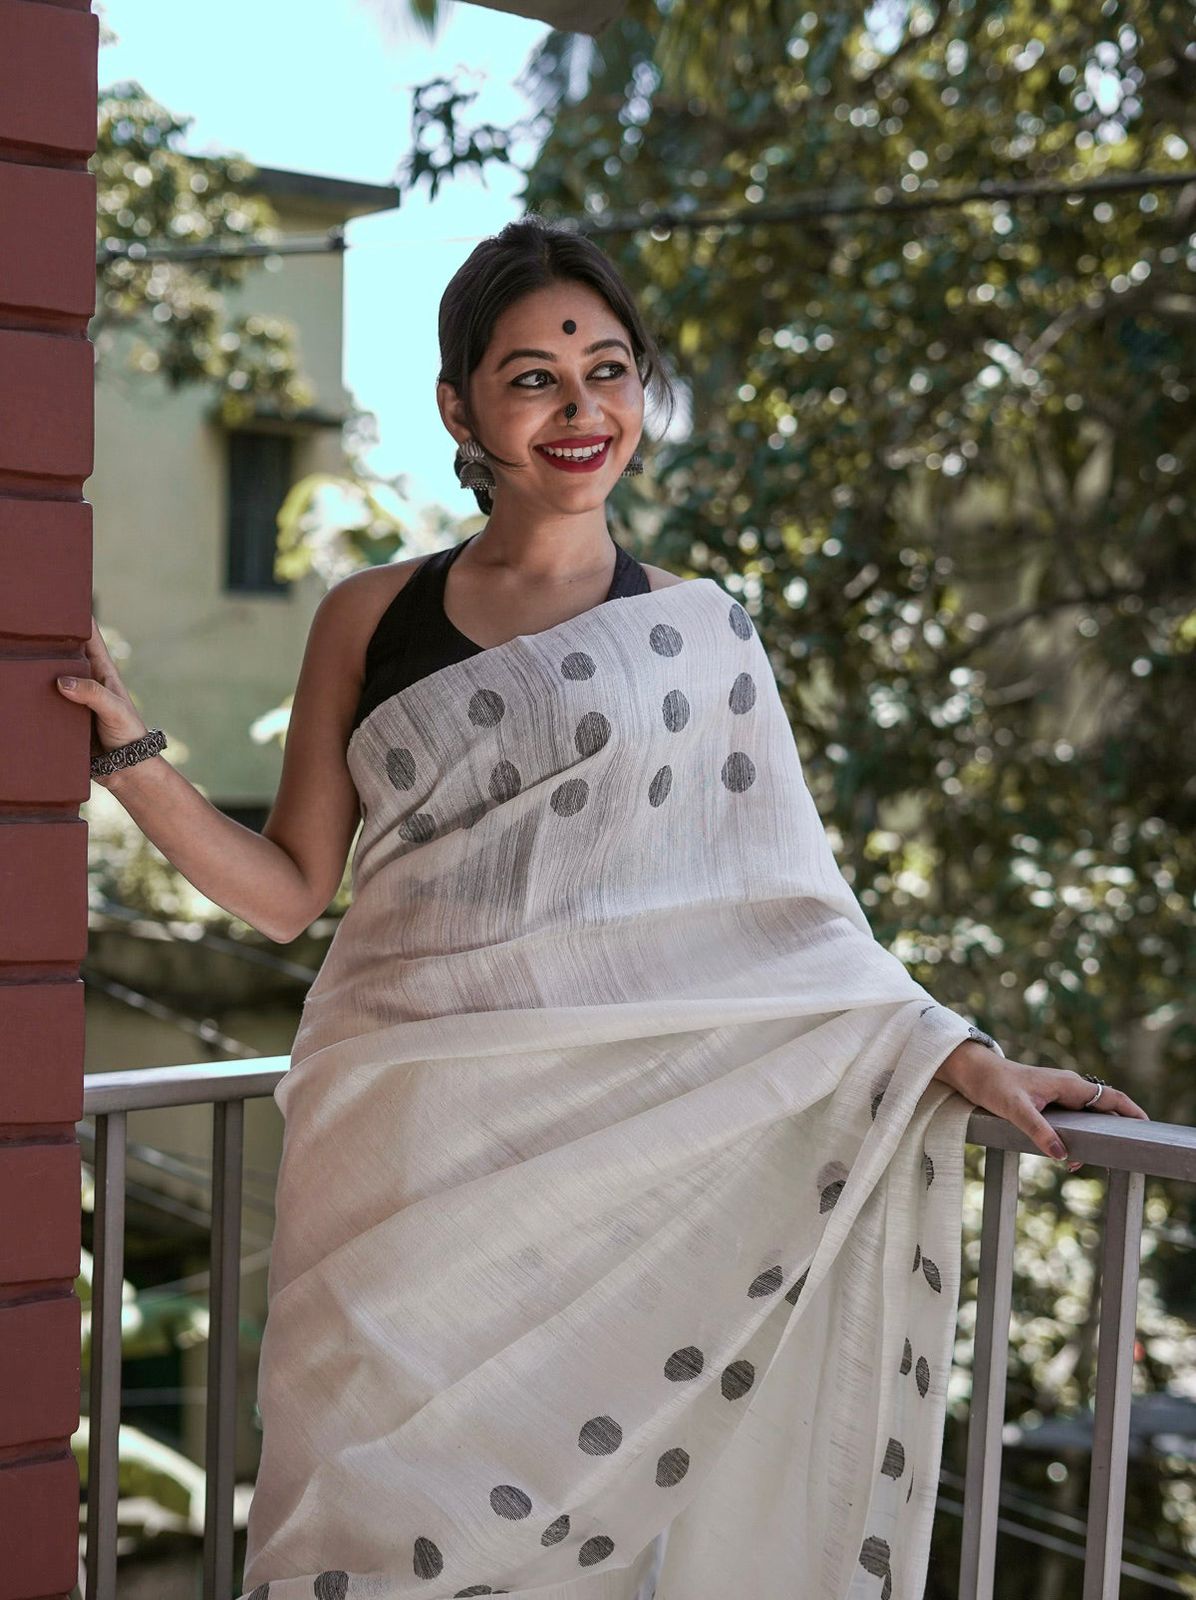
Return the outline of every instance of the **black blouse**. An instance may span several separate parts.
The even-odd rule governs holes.
[[[419,679],[489,648],[478,645],[455,628],[445,614],[443,600],[447,569],[476,534],[454,546],[430,554],[416,568],[383,613],[366,647],[363,685],[350,733],[381,703]],[[644,567],[616,542],[616,560],[612,581],[603,601],[651,591]]]

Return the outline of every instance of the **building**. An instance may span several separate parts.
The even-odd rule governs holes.
[[[129,648],[119,670],[149,726],[162,726],[172,743],[171,760],[222,809],[250,826],[261,827],[276,791],[282,756],[277,741],[255,742],[248,731],[256,718],[282,701],[294,688],[313,611],[324,590],[317,577],[284,583],[274,579],[275,516],[290,485],[310,472],[343,470],[341,428],[353,402],[342,381],[344,252],[333,250],[265,258],[226,299],[229,313],[255,311],[289,320],[295,331],[301,369],[315,389],[315,405],[285,422],[263,411],[248,426],[229,429],[219,419],[211,391],[194,385],[175,391],[158,375],[129,371],[121,353],[100,366],[97,378],[95,464],[86,493],[94,508],[93,610],[107,638],[111,629]],[[260,167],[254,187],[275,207],[284,236],[324,234],[350,219],[394,208],[400,197],[392,187]]]

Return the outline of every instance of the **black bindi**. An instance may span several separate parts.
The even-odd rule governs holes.
[[[567,334],[573,334],[576,330],[576,323],[571,319],[567,319],[563,324],[563,331]]]

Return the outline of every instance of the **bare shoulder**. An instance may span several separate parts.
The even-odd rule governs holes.
[[[685,582],[685,579],[665,569],[644,562],[640,563],[648,577],[650,590],[654,592],[660,589]]]
[[[338,609],[350,642],[350,653],[359,675],[363,667],[365,648],[387,609],[426,557],[423,554],[358,570],[337,581],[324,599]]]

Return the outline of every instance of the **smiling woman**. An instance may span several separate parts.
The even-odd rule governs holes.
[[[920,1593],[926,1570],[958,1292],[964,1130],[972,1107],[939,1073],[977,1030],[933,999],[877,940],[835,861],[809,793],[766,649],[743,605],[716,581],[648,571],[610,539],[605,502],[641,439],[647,390],[670,394],[660,355],[613,266],[588,239],[528,217],[477,248],[445,291],[437,403],[488,520],[474,537],[394,574],[360,574],[375,601],[362,705],[343,754],[363,820],[352,866],[353,899],[311,989],[276,1100],[286,1118],[258,1395],[265,1443],[248,1528],[244,1583],[255,1600],[402,1600],[502,1593],[528,1600],[877,1600]]]

